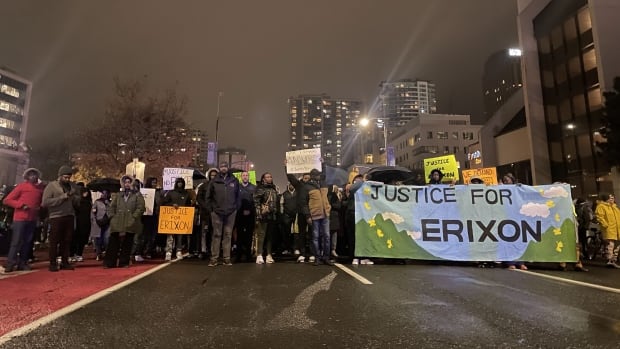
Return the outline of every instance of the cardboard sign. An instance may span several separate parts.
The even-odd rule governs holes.
[[[152,188],[141,188],[140,191],[145,201],[145,204],[146,210],[143,215],[145,215],[152,216],[153,214],[155,197],[156,189]]]
[[[164,168],[163,173],[163,190],[173,190],[175,181],[178,178],[183,178],[185,181],[185,189],[193,189],[193,175],[194,169],[178,168]]]
[[[470,184],[472,178],[477,177],[481,179],[486,185],[496,185],[498,184],[496,168],[494,167],[490,167],[488,168],[470,169],[466,170],[462,170],[463,180],[463,184]]]
[[[424,165],[425,177],[426,183],[429,183],[429,177],[432,170],[438,169],[442,172],[444,176],[442,180],[444,182],[459,181],[459,166],[453,153],[449,155],[432,158],[424,159]]]
[[[305,149],[297,151],[292,151],[286,152],[286,172],[292,174],[309,173],[313,169],[322,170],[321,155],[321,148],[313,148],[311,149]]]
[[[158,225],[158,234],[192,234],[194,218],[194,207],[180,207],[175,209],[173,206],[160,206],[160,213]]]

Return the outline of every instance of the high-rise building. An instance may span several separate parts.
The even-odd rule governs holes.
[[[483,77],[482,81],[484,105],[484,115],[486,120],[492,116],[515,92],[519,91],[522,85],[521,68],[521,50],[513,48],[499,51],[495,53],[488,58],[484,66]]]
[[[28,115],[32,83],[8,70],[0,69],[0,184],[12,184],[16,182],[21,182],[22,171],[27,168],[29,161],[28,148],[26,144],[26,138],[28,122]]]
[[[603,99],[601,93],[613,89],[613,78],[620,75],[620,43],[617,39],[617,20],[620,16],[620,2],[616,0],[518,0],[518,30],[522,53],[524,102],[534,184],[544,184],[558,181],[570,183],[575,196],[595,195],[603,191],[613,192],[612,173],[603,156],[595,151],[593,136],[595,131],[602,126]]]
[[[384,81],[380,83],[380,103],[381,103],[377,117],[382,117],[388,120],[388,129],[392,130],[405,124],[422,113],[434,114],[437,110],[437,104],[435,88],[435,84],[429,81],[421,80],[403,79],[396,81]]]
[[[325,94],[318,95],[300,95],[296,97],[290,97],[288,101],[290,122],[290,133],[289,150],[300,150],[320,147],[325,164],[332,166],[348,166],[359,160],[360,155],[359,144],[356,140],[359,135],[359,131],[357,127],[360,118],[362,104],[360,100],[333,98]]]
[[[191,145],[193,153],[192,158],[192,166],[196,168],[202,169],[206,169],[207,165],[208,140],[206,132],[202,130],[196,129],[190,129],[189,132],[189,136],[191,141]]]

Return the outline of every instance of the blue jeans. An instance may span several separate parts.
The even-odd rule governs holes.
[[[321,259],[325,260],[329,258],[330,248],[329,221],[329,217],[324,218],[315,220],[312,220],[312,224],[313,228],[312,233],[312,241],[314,250],[313,252],[317,259]]]
[[[8,254],[6,267],[11,268],[15,266],[22,267],[26,265],[30,253],[31,243],[36,227],[36,221],[14,221],[12,224],[12,235],[9,253]]]

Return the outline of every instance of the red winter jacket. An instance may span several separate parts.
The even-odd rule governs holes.
[[[44,186],[40,184],[34,184],[26,181],[17,185],[6,197],[3,201],[4,204],[15,209],[13,217],[13,221],[35,221],[38,219],[38,215],[41,205]],[[22,209],[25,204],[28,208],[26,209]]]

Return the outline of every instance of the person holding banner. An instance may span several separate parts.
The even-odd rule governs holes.
[[[141,193],[133,185],[133,179],[126,175],[121,178],[122,190],[113,197],[108,213],[110,220],[110,236],[104,260],[104,268],[125,267],[129,267],[130,259],[130,255],[134,240],[134,234],[142,232],[142,223],[141,218],[146,209],[144,199]]]
[[[442,184],[442,180],[444,176],[440,169],[433,169],[430,174],[429,177],[429,184],[434,185],[438,184]]]
[[[223,264],[227,266],[232,265],[230,258],[232,231],[235,223],[236,213],[240,205],[239,181],[229,172],[228,163],[224,161],[219,164],[219,172],[213,180],[209,181],[209,185],[207,189],[206,197],[208,205],[211,209],[211,216],[213,228],[211,251],[211,257],[208,266],[213,267],[217,266],[220,253],[220,249],[222,250]]]
[[[180,207],[189,207],[193,206],[191,200],[190,195],[185,188],[185,180],[181,177],[175,179],[174,190],[165,192],[161,202],[161,206],[172,206],[176,209]],[[183,246],[183,237],[186,235],[180,234],[169,234],[166,239],[165,256],[165,261],[170,261],[172,258],[172,253],[176,248],[176,258],[179,260],[183,258],[182,248]]]
[[[262,175],[259,183],[253,197],[256,214],[257,223],[256,238],[256,264],[264,264],[265,262],[269,264],[274,263],[272,256],[272,242],[277,226],[276,205],[278,198],[278,193],[273,183],[273,179],[271,174],[267,172]],[[266,258],[263,259],[264,248],[266,251]]]

